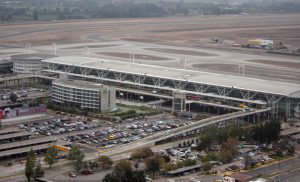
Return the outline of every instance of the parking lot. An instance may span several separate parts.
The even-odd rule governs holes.
[[[46,96],[49,94],[48,90],[35,88],[29,87],[21,87],[23,88],[15,89],[1,89],[0,94],[0,105],[5,105],[10,103],[11,102],[10,98],[10,94],[12,93],[16,94],[18,100],[31,99]]]
[[[117,123],[73,115],[71,116],[57,114],[53,114],[54,119],[43,121],[30,122],[17,125],[18,128],[25,130],[34,134],[37,136],[55,136],[55,137],[69,142],[87,145],[99,149],[115,147],[115,146],[132,142],[151,135],[158,132],[168,130],[182,126],[191,124],[194,121],[183,118],[175,118],[177,117],[152,119],[143,117],[137,117],[132,119],[128,119],[121,122]]]

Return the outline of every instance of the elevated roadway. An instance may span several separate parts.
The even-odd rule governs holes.
[[[221,108],[235,110],[240,111],[244,110],[242,108],[238,107],[231,106],[222,104],[214,103],[210,102],[200,101],[188,100],[187,99],[186,104],[194,103],[206,106],[211,106]]]
[[[169,99],[173,99],[173,97],[172,96],[159,93],[154,93],[141,90],[131,89],[127,89],[126,87],[126,89],[118,87],[116,87],[116,90],[122,92],[128,92],[138,94],[144,95],[151,96],[159,98]]]
[[[1,78],[0,77],[0,82],[8,81],[17,80],[23,79],[36,78],[41,78],[51,80],[55,80],[58,78],[51,77],[40,75],[16,75],[16,76]]]
[[[57,78],[40,75],[29,75],[25,74],[27,75],[19,75],[10,77],[0,78],[0,88],[10,87],[17,86],[21,86],[27,84],[33,84],[41,82],[41,80],[52,80],[50,81],[57,79]]]

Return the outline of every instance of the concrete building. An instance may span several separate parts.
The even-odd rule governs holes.
[[[115,95],[116,95],[114,87],[108,87],[101,84],[97,84],[95,83],[77,80],[71,80],[61,79],[59,80],[55,80],[52,85],[52,101],[56,103],[82,109],[86,109],[96,111],[104,111],[113,109],[115,106]]]
[[[3,59],[4,60],[0,60],[0,73],[3,74],[11,72],[11,71],[13,67],[13,62],[11,60]]]
[[[300,103],[298,103],[294,110],[295,110],[294,113],[295,118],[299,119],[300,121]]]
[[[16,74],[32,74],[39,75],[41,74],[42,66],[41,61],[45,59],[50,58],[57,57],[53,55],[43,54],[18,54],[20,55],[15,55],[11,56],[11,59],[13,63],[13,72]]]
[[[186,110],[186,94],[182,92],[178,91],[175,91],[173,94],[173,112],[176,113],[181,113]]]

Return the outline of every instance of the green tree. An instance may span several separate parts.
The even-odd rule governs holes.
[[[39,19],[39,15],[37,11],[35,10],[33,13],[33,20],[38,20]]]
[[[34,176],[35,178],[39,178],[44,176],[44,171],[42,170],[41,163],[42,162],[38,161],[34,170]]]
[[[246,154],[243,158],[244,158],[244,168],[247,169],[248,167],[252,167],[253,165],[254,164],[255,164],[252,158]]]
[[[18,98],[18,97],[15,93],[11,92],[10,95],[10,99],[12,103],[16,103],[16,102]]]
[[[207,132],[208,133],[206,133],[200,137],[200,142],[197,147],[199,151],[200,150],[207,150],[210,146],[212,143],[214,139],[215,138],[211,135],[213,134],[211,134]]]
[[[84,154],[80,149],[78,145],[72,145],[72,146],[69,152],[67,157],[68,159],[73,161],[74,169],[75,169],[78,174],[83,167],[83,163],[84,165],[83,160],[85,155]]]
[[[209,170],[210,171],[212,166],[211,166],[210,162],[205,162],[203,165],[203,170],[207,173],[205,174],[209,174]]]
[[[84,163],[83,158],[84,160],[84,154],[83,153],[81,154],[77,157],[75,161],[73,161],[74,167],[74,168],[78,174],[83,167],[84,167]]]
[[[153,151],[149,148],[151,147],[144,147],[146,148],[141,148],[135,151],[131,154],[131,159],[138,159],[150,157],[154,155]]]
[[[57,162],[58,150],[52,146],[47,149],[47,153],[45,157],[44,156],[44,160],[49,166],[50,169],[52,165]]]
[[[25,171],[25,175],[28,181],[31,181],[31,177],[35,176],[34,175],[34,169],[36,165],[36,156],[35,152],[31,149],[27,154],[26,158]]]
[[[207,153],[207,154],[202,160],[202,162],[212,161],[216,161],[219,160],[219,156],[214,152],[211,152]]]
[[[91,170],[95,170],[94,169],[99,167],[99,165],[97,161],[89,161],[89,166]]]
[[[269,143],[275,140],[278,140],[279,138],[281,128],[281,124],[279,120],[275,119],[273,119],[273,120],[262,123],[253,127],[252,131],[253,135],[253,140],[258,142],[259,143]]]
[[[133,181],[138,182],[146,182],[147,181],[146,178],[144,171],[140,170],[136,170],[138,171],[133,171],[132,176]]]
[[[120,182],[121,181],[119,177],[113,173],[110,173],[106,174],[103,180],[103,182]]]
[[[160,171],[160,159],[157,157],[153,157],[151,158],[150,158],[146,160],[145,161],[146,169],[149,173],[150,175],[153,179],[155,178],[155,174]]]
[[[77,159],[77,158],[83,154],[83,153],[80,149],[78,145],[72,145],[72,146],[69,152],[67,157],[69,160],[73,160],[73,161]]]
[[[104,177],[103,182],[146,182],[146,179],[144,171],[139,170],[133,171],[132,169],[131,162],[127,160],[120,160],[122,161],[118,162],[114,168],[113,172],[108,174]]]
[[[114,168],[114,173],[118,175],[120,179],[126,179],[130,178],[131,174],[132,176],[132,172],[133,170],[132,169],[131,162],[127,160],[122,160],[116,164]]]
[[[98,160],[100,164],[103,169],[110,169],[113,164],[113,161],[107,156],[100,156],[98,159]]]

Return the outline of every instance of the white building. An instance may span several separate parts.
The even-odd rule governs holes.
[[[15,55],[11,56],[11,60],[13,61],[13,72],[17,74],[41,74],[42,66],[41,61],[45,59],[50,58],[57,57],[53,55],[43,54],[18,54],[20,55]]]
[[[298,102],[297,107],[295,107],[294,112],[295,110],[294,114],[295,118],[300,119],[300,102],[299,104]]]
[[[116,95],[114,87],[108,87],[101,84],[96,84],[91,82],[75,80],[73,81],[69,80],[65,80],[57,80],[52,83],[52,101],[58,104],[61,104],[65,106],[91,110],[96,111],[103,111],[110,110],[115,108],[115,95]]]

